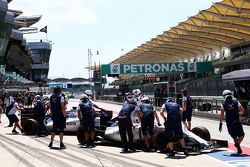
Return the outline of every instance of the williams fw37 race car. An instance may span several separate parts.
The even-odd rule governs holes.
[[[183,131],[186,147],[189,152],[194,152],[199,153],[203,151],[207,151],[222,147],[228,147],[228,142],[224,140],[212,139],[209,132],[207,128],[203,127],[195,127],[190,131],[183,127]],[[115,123],[117,119],[116,117],[113,117],[113,111],[109,111],[102,109],[96,111],[95,125],[96,127],[95,131],[96,139],[105,142],[109,142],[117,143],[121,142],[118,125]],[[80,122],[77,116],[77,111],[76,107],[71,107],[73,108],[67,111],[66,125],[65,132],[71,132],[76,133],[77,139],[80,144],[84,144],[84,135],[81,125],[80,127]],[[165,127],[163,126],[155,126],[154,131],[154,142],[158,150],[162,152],[166,151]],[[32,135],[36,134],[38,127],[38,123],[33,119],[27,119],[23,121],[23,125],[25,134]],[[139,146],[143,146],[144,141],[143,140],[143,136],[139,122],[133,124],[136,126],[133,128],[134,142]],[[46,116],[44,122],[46,127],[48,131],[52,129],[53,123],[51,117]],[[175,148],[176,150],[180,149],[180,145],[176,141]],[[135,116],[134,120],[138,120]]]

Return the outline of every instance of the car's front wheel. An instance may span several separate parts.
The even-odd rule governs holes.
[[[194,127],[191,131],[198,136],[203,139],[207,141],[210,141],[211,139],[210,133],[209,132],[207,128],[205,127],[199,126],[201,127]]]

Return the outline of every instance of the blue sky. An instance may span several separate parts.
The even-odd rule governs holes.
[[[37,15],[42,15],[42,19],[33,26],[39,29],[47,25],[48,27],[48,40],[53,41],[52,51],[50,61],[50,65],[49,78],[66,77],[66,78],[81,77],[88,78],[88,71],[84,68],[88,66],[88,48],[93,52],[92,61],[103,64],[107,64],[124,54],[132,50],[138,46],[151,39],[172,27],[176,26],[180,22],[187,20],[191,16],[196,15],[201,10],[209,8],[213,2],[218,2],[222,0],[130,0],[13,0],[9,5],[10,9],[22,10],[24,16]],[[46,39],[46,33],[41,33],[25,35],[26,40],[35,40]],[[95,54],[99,51],[99,55]]]

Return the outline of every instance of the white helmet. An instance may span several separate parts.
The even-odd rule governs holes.
[[[143,101],[149,101],[150,100],[149,97],[145,96],[140,100]]]
[[[93,94],[94,93],[90,90],[85,90],[84,93],[89,96],[92,96]]]
[[[229,90],[224,90],[222,94],[225,99],[230,96],[232,97],[232,92]]]
[[[136,96],[139,96],[141,94],[141,90],[139,89],[135,89],[131,92]]]
[[[166,101],[167,102],[174,102],[174,99],[172,97],[168,97]]]
[[[38,100],[41,100],[41,96],[40,95],[36,95],[35,98],[36,102]]]
[[[133,94],[129,93],[128,93],[126,97],[127,100],[129,101],[133,101],[134,99],[134,98]]]
[[[82,94],[80,98],[83,99],[88,99],[89,98],[87,94]]]

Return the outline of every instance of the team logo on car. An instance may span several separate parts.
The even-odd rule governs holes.
[[[110,72],[111,70],[111,74],[120,74],[120,64],[111,64],[110,69],[111,67]]]

